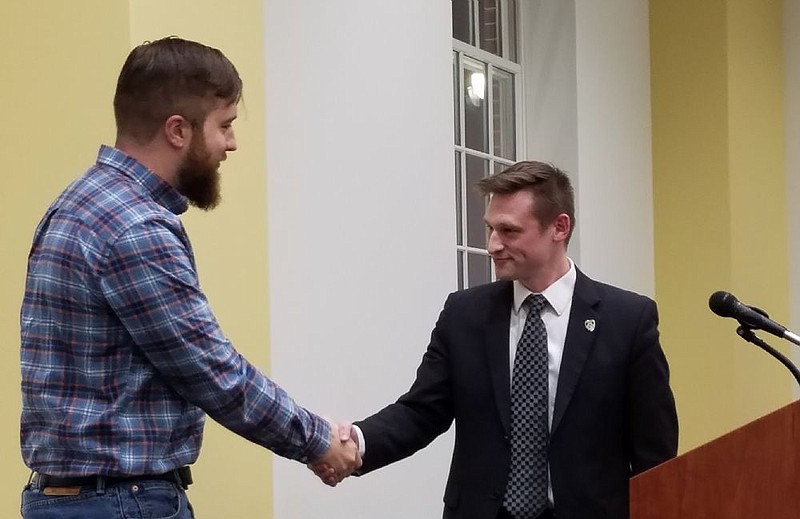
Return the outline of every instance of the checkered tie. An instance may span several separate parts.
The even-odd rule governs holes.
[[[528,306],[528,314],[517,349],[513,369],[511,403],[511,468],[503,505],[515,519],[531,519],[537,517],[547,507],[548,485],[547,456],[548,432],[548,368],[547,335],[540,313],[548,301],[540,294],[530,294],[523,303]]]

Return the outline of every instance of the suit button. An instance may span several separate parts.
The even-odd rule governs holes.
[[[498,500],[502,498],[502,494],[500,491],[496,490],[492,492],[491,496],[493,500]]]
[[[505,435],[504,434],[503,439],[506,444],[506,445],[510,445],[511,443],[509,435]]]

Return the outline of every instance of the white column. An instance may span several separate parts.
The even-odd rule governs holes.
[[[576,190],[577,227],[570,246],[570,254],[587,274],[597,279],[653,296],[654,290],[654,259],[648,3],[637,0],[572,0],[531,0],[523,3],[523,22],[526,29],[524,60],[527,159],[550,161],[569,172]]]
[[[272,376],[307,408],[339,418],[361,419],[393,401],[409,388],[444,299],[456,286],[452,89],[452,54],[450,3],[426,0],[381,3],[371,0],[265,1],[268,201]],[[372,517],[399,518],[440,516],[452,440],[447,436],[410,459],[361,478],[348,480],[334,490],[324,487],[304,466],[276,457],[274,468],[275,518],[327,517],[332,518]]]
[[[652,296],[655,292],[653,218],[650,81],[648,3],[640,0],[576,0],[578,141],[580,181],[578,189],[581,266],[587,273],[601,280]]]

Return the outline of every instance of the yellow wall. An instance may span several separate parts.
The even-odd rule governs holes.
[[[19,455],[19,308],[22,298],[26,257],[34,227],[44,210],[61,189],[94,161],[99,143],[114,144],[112,101],[117,74],[130,48],[144,40],[173,34],[219,47],[235,64],[245,83],[245,102],[235,127],[240,149],[223,164],[223,205],[208,215],[193,210],[184,218],[195,248],[201,280],[222,326],[240,352],[262,368],[268,369],[268,355],[265,156],[264,149],[264,62],[261,1],[238,1],[234,9],[229,2],[197,0],[162,2],[155,0],[81,0],[74,2],[30,2],[26,0],[4,0],[0,5],[0,96],[5,100],[0,136],[0,162],[5,167],[6,188],[0,208],[2,246],[0,288],[0,365],[4,366],[0,379],[3,408],[11,414],[0,422],[0,452],[7,464],[0,474],[0,517],[18,516],[20,490],[28,475]],[[190,498],[201,518],[271,517],[271,455],[209,421],[204,447],[195,471],[196,484],[190,490]]]
[[[746,302],[767,308],[778,321],[788,321],[787,221],[786,217],[783,108],[782,7],[781,0],[650,0],[654,192],[656,260],[656,293],[662,313],[662,335],[668,348],[681,423],[681,450],[692,448],[789,402],[793,380],[783,367],[754,346],[735,336],[735,321],[715,317],[707,308],[708,295],[717,290],[728,290]]]
[[[3,101],[3,122],[0,126],[0,162],[3,166],[4,188],[0,208],[0,271],[0,367],[0,390],[5,418],[0,421],[0,450],[4,466],[0,473],[0,517],[18,517],[20,491],[29,474],[20,458],[18,417],[20,412],[19,337],[19,312],[23,291],[27,255],[35,226],[48,205],[66,184],[81,173],[94,160],[99,143],[113,141],[114,129],[111,105],[117,72],[128,51],[127,6],[120,2],[101,0],[74,2],[30,2],[26,0],[6,0],[0,3],[0,97]]]

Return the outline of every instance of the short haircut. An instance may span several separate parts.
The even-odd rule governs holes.
[[[242,92],[242,81],[233,64],[217,49],[195,42],[175,37],[168,37],[137,46],[129,54],[119,75],[114,101],[114,109],[118,136],[132,137],[139,143],[145,144],[151,141],[165,121],[172,115],[182,115],[194,125],[202,125],[208,113],[222,101],[227,105],[239,102]]]
[[[534,215],[542,225],[548,225],[554,222],[559,214],[567,214],[570,219],[570,231],[567,239],[568,243],[576,224],[575,215],[574,190],[567,174],[552,164],[534,161],[522,161],[511,166],[499,173],[483,178],[477,183],[477,187],[483,195],[500,194],[511,194],[524,190],[531,192],[534,198]]]

